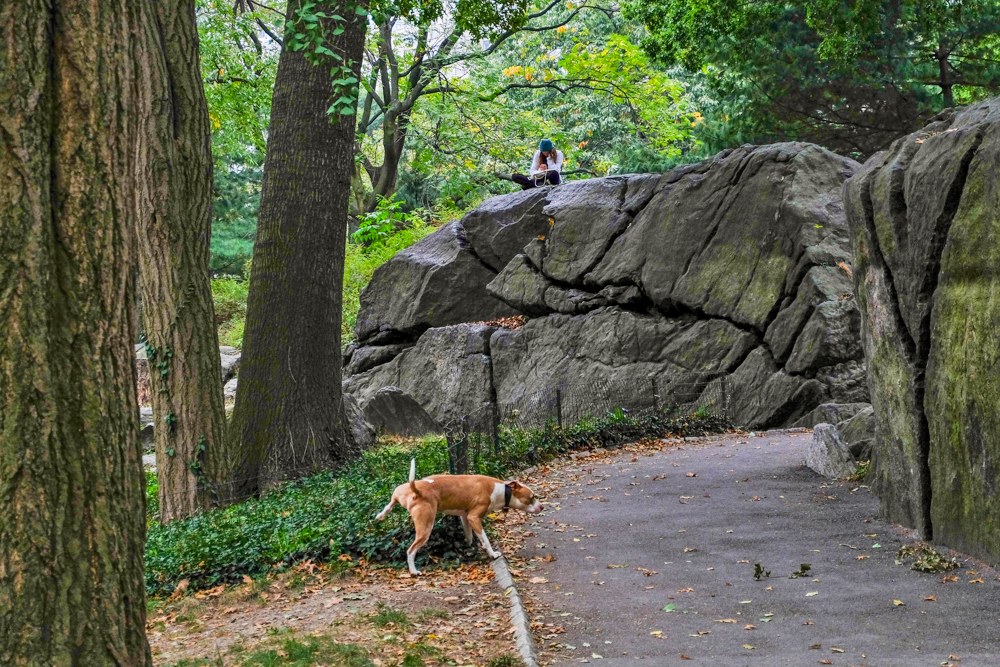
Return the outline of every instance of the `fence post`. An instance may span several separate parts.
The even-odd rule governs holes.
[[[468,474],[469,470],[468,449],[469,442],[468,423],[468,416],[462,416],[461,425],[462,423],[460,438],[457,444],[456,450],[455,474]]]
[[[446,446],[448,454],[448,465],[450,474],[455,474],[456,464],[456,460],[454,436],[452,434],[450,430],[446,432]]]
[[[658,413],[660,408],[660,399],[657,380],[655,376],[652,376],[651,379],[653,394],[653,399],[654,411]]]
[[[495,456],[499,456],[500,450],[500,413],[498,404],[493,401],[492,408],[492,434],[494,454]]]
[[[562,405],[562,393],[561,388],[557,387],[556,392],[556,408],[557,424],[560,430],[563,426]]]

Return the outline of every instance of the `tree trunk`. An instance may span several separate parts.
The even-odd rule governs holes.
[[[950,56],[950,52],[945,42],[941,41],[938,48],[935,52],[934,57],[939,61],[939,70],[940,78],[939,85],[941,88],[943,96],[943,108],[954,108],[953,85],[953,78],[949,61]]]
[[[354,162],[354,116],[328,116],[332,93],[330,66],[313,66],[302,52],[284,48],[280,57],[274,92],[257,233],[250,279],[243,356],[235,409],[229,433],[233,451],[240,450],[240,479],[245,482],[238,495],[254,494],[283,479],[300,476],[356,455],[349,429],[344,428],[341,382],[341,305],[348,205]],[[366,21],[355,14],[352,2],[319,3],[314,10],[348,18],[344,33],[328,39],[327,46],[354,64],[355,78],[359,73]],[[287,15],[290,21],[300,3],[288,3]]]
[[[150,138],[148,186],[143,188],[139,224],[139,263],[150,371],[161,523],[165,523],[209,508],[220,494],[217,485],[228,471],[224,447],[225,416],[218,341],[209,275],[213,168],[210,142],[211,128],[199,63],[199,49],[194,0],[160,0],[151,4],[153,14],[147,22],[147,38],[151,46],[147,63],[152,88],[153,112],[142,131]]]
[[[16,666],[133,667],[152,664],[144,627],[146,614],[143,565],[145,502],[134,370],[134,260],[137,175],[145,172],[137,119],[142,113],[138,89],[146,84],[135,66],[144,56],[142,3],[114,0],[25,0],[3,3],[0,16],[0,252],[0,471],[0,664]]]
[[[380,198],[390,198],[396,191],[400,163],[404,154],[405,142],[410,120],[408,112],[401,115],[394,112],[388,112],[384,118],[385,127],[383,138],[383,162],[378,171],[378,178],[373,184],[373,188],[366,203],[366,211],[371,212],[376,210]]]

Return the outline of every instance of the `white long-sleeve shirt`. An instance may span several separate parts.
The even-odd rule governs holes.
[[[549,156],[547,168],[540,168],[540,160],[541,152],[536,150],[533,156],[530,172],[531,176],[553,170],[560,173],[564,158],[563,152],[556,149],[556,155],[554,159]]]

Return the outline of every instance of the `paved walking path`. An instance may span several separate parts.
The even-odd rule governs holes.
[[[521,574],[519,586],[550,605],[542,621],[564,626],[567,633],[547,636],[546,648],[558,642],[555,665],[595,663],[609,667],[620,665],[804,666],[817,664],[916,667],[954,663],[958,667],[1000,665],[1000,594],[997,573],[970,560],[954,573],[958,580],[941,583],[942,574],[921,574],[895,562],[897,550],[913,538],[877,520],[877,500],[859,483],[827,482],[803,465],[809,434],[735,438],[666,449],[651,456],[622,453],[593,463],[583,459],[558,466],[547,478],[562,481],[561,489],[548,497],[546,513],[523,527],[532,532],[519,556],[557,557]],[[812,564],[808,577],[788,578],[802,562]],[[756,582],[753,575],[756,561],[771,575]],[[535,577],[549,580],[545,583],[529,583]]]

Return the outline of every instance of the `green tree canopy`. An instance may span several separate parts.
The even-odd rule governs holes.
[[[642,44],[651,57],[664,64],[677,64],[708,76],[719,103],[713,120],[726,126],[719,140],[728,135],[758,140],[801,139],[817,142],[844,153],[864,156],[887,146],[892,140],[917,128],[940,109],[995,94],[1000,86],[1000,2],[994,0],[815,0],[806,2],[703,0],[626,0],[625,14],[645,24],[650,32]]]

